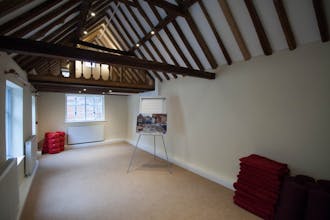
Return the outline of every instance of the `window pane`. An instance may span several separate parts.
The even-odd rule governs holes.
[[[72,106],[67,106],[67,119],[68,121],[72,121],[75,120],[75,107],[74,105]]]
[[[85,97],[78,97],[76,98],[77,102],[75,116],[75,120],[78,121],[84,121],[85,119]]]
[[[66,120],[69,121],[91,121],[104,120],[104,97],[102,96],[90,95],[67,95],[66,98]]]
[[[95,117],[94,106],[90,105],[87,105],[86,108],[86,120],[95,120]]]
[[[75,96],[67,96],[67,106],[70,106],[75,105]]]

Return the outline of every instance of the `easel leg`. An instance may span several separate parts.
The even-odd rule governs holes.
[[[162,134],[161,138],[162,137],[163,144],[166,156],[168,167],[168,171],[171,173],[169,160],[168,157],[167,151],[165,145],[164,138]]]
[[[132,164],[132,162],[136,152],[140,138],[141,138],[141,134],[140,134],[137,141],[136,145],[134,149],[134,151],[131,157],[130,162],[128,167],[127,172],[128,173]]]
[[[156,158],[156,140],[155,136],[156,138],[155,134],[153,137],[154,137],[154,161]]]

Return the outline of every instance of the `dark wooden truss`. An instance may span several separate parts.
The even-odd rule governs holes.
[[[217,68],[222,64],[232,65],[233,60],[223,39],[203,0],[178,0],[174,3],[162,0],[58,0],[47,0],[32,7],[28,5],[35,1],[19,0],[13,1],[1,1],[0,6],[1,10],[0,15],[2,17],[13,14],[19,9],[29,6],[30,9],[18,14],[0,25],[0,49],[9,53],[24,70],[29,73],[33,70],[38,75],[30,75],[29,79],[41,90],[48,91],[78,92],[81,86],[90,86],[90,90],[96,93],[110,88],[114,91],[133,92],[140,92],[152,90],[155,85],[155,79],[161,81],[175,79],[186,76],[210,79],[215,79],[215,74],[208,70]],[[85,79],[75,77],[63,78],[58,74],[63,60],[76,60],[74,59],[86,60],[110,64],[112,76],[105,80]],[[220,8],[244,59],[248,60],[252,57],[230,7],[227,0],[217,0]],[[274,52],[253,0],[243,0],[252,22],[263,53],[268,56]],[[200,30],[190,9],[193,5],[199,7],[221,51],[226,63],[218,63],[215,56]],[[275,8],[289,49],[294,50],[297,46],[296,40],[282,0],[274,0],[270,2]],[[312,0],[313,6],[322,42],[329,42],[329,30],[322,0]],[[191,45],[191,36],[198,43],[199,50]],[[187,35],[187,28],[192,35]],[[167,44],[172,44],[171,50]],[[187,27],[183,29],[183,22]]]

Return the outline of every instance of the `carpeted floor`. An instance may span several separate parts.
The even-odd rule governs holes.
[[[154,160],[152,155],[138,150],[130,173],[126,173],[129,160],[134,148],[126,143],[71,149],[55,155],[43,155],[35,178],[26,202],[22,215],[21,220],[104,220],[108,219],[115,220],[179,220],[184,219],[195,220],[231,220],[254,219],[258,218],[233,204],[232,200],[233,192],[217,184],[176,166],[171,165],[172,175],[168,171],[165,162],[158,159]]]

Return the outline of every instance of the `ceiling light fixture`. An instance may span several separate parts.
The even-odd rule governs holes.
[[[139,47],[140,45],[141,44],[136,44],[136,47]]]
[[[93,12],[91,12],[91,16],[94,17],[95,17],[96,14]]]
[[[155,31],[152,31],[150,32],[152,36],[153,35],[155,34]]]
[[[88,90],[87,89],[83,89],[84,92]]]
[[[84,35],[87,35],[89,33],[87,31],[83,31]]]

